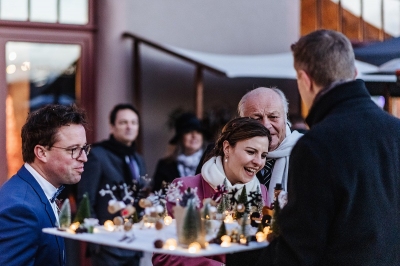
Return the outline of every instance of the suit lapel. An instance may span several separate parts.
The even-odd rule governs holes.
[[[52,226],[52,227],[56,227],[56,218],[55,216],[52,208],[49,201],[46,196],[43,190],[39,184],[29,171],[24,167],[26,166],[22,166],[20,170],[19,170],[17,174],[18,176],[29,184],[38,196],[40,200],[44,206],[43,206],[47,215]],[[60,265],[64,265],[64,257],[65,259],[64,250],[64,242],[62,238],[57,236],[54,236],[58,245],[59,251]]]

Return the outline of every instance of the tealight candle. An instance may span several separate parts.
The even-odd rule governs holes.
[[[74,231],[78,228],[79,228],[80,223],[78,222],[74,222],[76,223],[72,223],[70,226],[70,229]]]
[[[164,219],[164,224],[168,226],[169,225],[172,223],[172,217],[170,216],[166,216]]]
[[[231,242],[231,237],[227,235],[225,235],[221,237],[221,242],[222,240],[221,247],[229,247]]]
[[[271,226],[267,226],[265,227],[264,227],[263,231],[265,235],[268,235],[270,227]]]
[[[107,231],[113,231],[114,229],[114,223],[110,220],[108,220],[104,222],[104,226]]]
[[[266,237],[266,236],[263,232],[259,232],[255,234],[257,235],[256,236],[257,242],[261,242],[265,241]]]
[[[233,217],[231,215],[227,215],[224,220],[225,223],[233,223]]]
[[[201,247],[201,246],[198,242],[194,242],[190,244],[188,248],[188,252],[191,253],[195,253],[200,251]]]
[[[247,241],[246,236],[245,238],[242,234],[240,237],[240,244],[247,244]]]
[[[171,238],[169,239],[167,239],[165,243],[165,247],[170,250],[175,250],[177,246],[177,241],[175,239]]]
[[[145,221],[144,225],[146,228],[150,228],[152,225],[152,223],[146,222]]]

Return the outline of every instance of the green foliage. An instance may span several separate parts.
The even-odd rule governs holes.
[[[271,229],[277,237],[278,236],[280,235],[280,228],[278,224],[279,222],[279,215],[281,210],[279,204],[278,200],[276,200],[274,204],[274,213],[271,222]]]
[[[140,222],[139,221],[138,216],[136,211],[131,215],[130,219],[132,223],[132,224]]]
[[[257,206],[257,210],[260,214],[261,216],[262,214],[262,208],[264,207],[264,203],[262,197],[260,198],[262,199],[258,202]],[[260,186],[257,186],[257,193],[260,193],[258,194],[262,195],[261,191]]]
[[[61,208],[59,216],[60,227],[63,228],[68,228],[71,224],[71,209],[68,197],[64,202]]]
[[[75,217],[74,222],[78,222],[82,224],[83,223],[85,218],[89,218],[91,217],[90,208],[90,203],[88,193],[86,192],[83,196],[83,197],[79,205],[76,216]]]
[[[218,232],[216,238],[219,239],[224,235],[226,235],[227,234],[226,229],[226,227],[224,221],[222,221]]]
[[[211,219],[210,218],[210,209],[209,211],[210,204],[208,203],[204,205],[203,209],[203,213],[202,218],[206,219],[207,220]]]
[[[245,236],[249,235],[248,234],[247,225],[247,221],[249,216],[247,212],[244,212],[242,217],[241,226],[241,234]]]
[[[194,199],[189,199],[186,208],[187,208],[184,219],[182,230],[182,242],[185,244],[189,244],[193,242],[197,241],[198,237],[201,232],[201,220],[199,211],[196,209]]]
[[[240,195],[239,194],[238,200],[238,204],[242,203],[245,207],[245,208],[244,212],[238,212],[236,209],[235,214],[235,219],[239,219],[243,217],[244,213],[249,213],[249,208],[247,204],[246,205],[247,199],[247,195],[246,186],[244,185]]]
[[[264,226],[263,228],[263,224],[260,222],[258,225],[257,232],[263,232]]]

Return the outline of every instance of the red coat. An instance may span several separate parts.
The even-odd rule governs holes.
[[[176,256],[164,254],[154,254],[152,260],[154,266],[162,266],[166,265],[171,266],[182,266],[186,265],[195,266],[220,266],[225,263],[225,254],[220,255],[192,258],[188,257]],[[195,188],[197,187],[197,194],[201,202],[201,208],[202,206],[202,202],[204,198],[209,198],[213,196],[215,192],[213,188],[204,180],[201,174],[199,174],[193,177],[188,177],[176,178],[172,183],[176,183],[181,180],[184,186],[180,187],[181,192],[185,191],[188,187]],[[263,197],[264,205],[269,206],[267,191],[266,187],[264,185],[260,185],[262,197]],[[167,201],[167,208],[169,215],[173,217],[172,207],[175,206],[175,202],[171,202]]]

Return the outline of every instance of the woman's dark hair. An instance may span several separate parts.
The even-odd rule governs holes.
[[[115,106],[114,107],[110,113],[110,118],[109,116],[110,121],[109,121],[111,125],[115,126],[115,122],[118,111],[126,109],[129,109],[133,111],[140,118],[138,110],[132,105],[130,104],[119,104]]]
[[[29,114],[25,124],[22,128],[21,132],[22,144],[22,153],[24,162],[29,163],[34,162],[35,157],[34,150],[34,146],[39,145],[51,148],[57,140],[57,135],[59,127],[75,124],[81,125],[87,128],[86,113],[75,105],[68,106],[62,105],[54,104],[52,105],[48,105]]]
[[[228,141],[231,146],[235,147],[236,143],[241,141],[260,136],[262,137],[267,136],[270,143],[271,139],[270,131],[258,121],[254,119],[246,117],[241,117],[230,120],[224,127],[219,137],[216,142],[213,150],[205,158],[204,162],[215,156],[219,156],[224,157],[223,146],[224,141]]]

